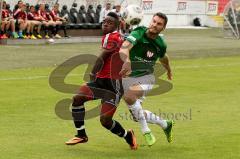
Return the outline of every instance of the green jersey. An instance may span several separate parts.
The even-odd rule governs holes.
[[[146,75],[151,74],[154,72],[154,66],[157,60],[165,56],[167,46],[162,37],[160,36],[159,36],[155,39],[154,40],[147,37],[146,34],[147,28],[145,27],[137,27],[137,28],[133,30],[126,40],[128,40],[133,46],[133,47],[130,52],[130,58],[132,66],[132,72],[130,76],[133,77],[137,77]]]

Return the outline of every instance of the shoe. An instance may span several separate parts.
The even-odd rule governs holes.
[[[13,32],[12,35],[14,39],[18,39],[19,37],[17,33],[15,32]]]
[[[57,39],[61,39],[62,37],[58,34],[56,34],[55,37]]]
[[[151,131],[144,134],[145,140],[147,142],[148,146],[152,146],[156,141],[156,139],[152,132]]]
[[[45,39],[49,39],[51,38],[47,35],[45,35]]]
[[[66,142],[64,143],[67,145],[75,145],[81,143],[86,143],[88,141],[88,137],[77,137],[77,136],[73,138]]]
[[[22,39],[25,37],[23,35],[22,32],[19,32],[18,35],[19,38]]]
[[[5,33],[4,35],[3,33],[2,38],[3,39],[8,39],[8,38]]]
[[[24,39],[28,39],[28,36],[24,35],[23,36]]]
[[[173,138],[172,135],[172,128],[174,124],[174,121],[172,120],[168,120],[166,121],[167,123],[167,127],[168,128],[164,129],[164,132],[166,136],[168,142],[171,143],[173,139],[171,138]]]
[[[38,39],[42,39],[42,37],[39,33],[37,36]]]
[[[130,148],[130,149],[135,150],[136,150],[138,146],[137,143],[136,138],[134,134],[134,131],[130,129],[127,133],[127,136],[125,138],[126,142],[129,144]]]
[[[36,40],[37,39],[33,34],[32,36],[31,34],[30,39]]]

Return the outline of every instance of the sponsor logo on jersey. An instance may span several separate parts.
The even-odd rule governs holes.
[[[154,53],[149,51],[147,53],[147,57],[150,58],[154,56]]]

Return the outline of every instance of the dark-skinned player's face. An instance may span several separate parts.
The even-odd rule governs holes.
[[[154,16],[152,19],[152,20],[149,26],[149,32],[153,34],[158,34],[165,29],[165,20],[162,18],[158,16]]]
[[[102,27],[103,33],[104,35],[112,32],[116,30],[117,29],[116,22],[116,20],[112,17],[108,16],[103,20]]]

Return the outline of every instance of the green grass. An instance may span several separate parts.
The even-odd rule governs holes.
[[[85,121],[89,138],[89,143],[73,146],[65,146],[64,142],[73,136],[75,132],[72,122],[58,118],[55,113],[55,105],[60,99],[71,98],[72,94],[66,94],[56,91],[49,86],[48,77],[55,66],[76,55],[86,53],[98,53],[99,44],[60,45],[35,46],[1,46],[0,59],[0,83],[1,87],[0,96],[0,104],[1,108],[0,115],[0,159],[46,159],[103,158],[149,158],[153,159],[160,158],[174,159],[181,158],[189,159],[216,158],[239,158],[240,140],[239,115],[240,91],[240,46],[238,41],[220,38],[218,30],[171,30],[166,32],[166,36],[169,46],[169,53],[172,58],[172,62],[174,73],[173,90],[163,95],[148,97],[144,103],[144,107],[158,114],[159,111],[175,115],[179,113],[187,115],[178,119],[174,128],[174,140],[173,144],[168,144],[162,131],[156,125],[150,125],[158,141],[152,148],[144,147],[145,143],[138,124],[129,119],[129,113],[123,101],[116,113],[115,118],[122,123],[125,128],[134,128],[140,147],[137,151],[130,151],[127,144],[101,127],[98,117]],[[84,73],[85,66],[74,70],[66,80],[67,83],[78,84],[84,83],[80,74]],[[100,102],[90,102],[87,106],[88,111]],[[122,117],[127,112],[127,117]]]

